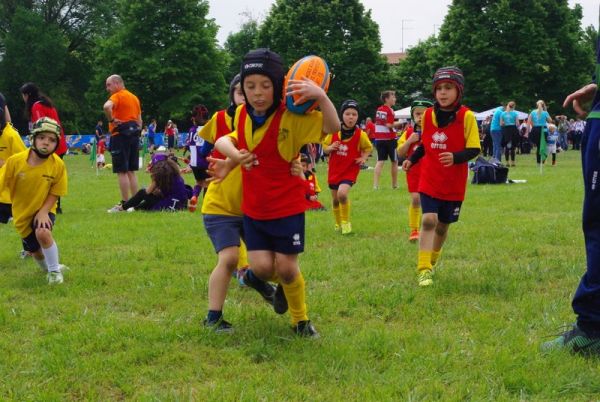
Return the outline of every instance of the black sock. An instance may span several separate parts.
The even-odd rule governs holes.
[[[222,311],[213,310],[209,310],[207,316],[206,321],[209,323],[214,323],[220,320],[222,317],[223,316]]]

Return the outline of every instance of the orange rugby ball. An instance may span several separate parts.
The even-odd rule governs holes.
[[[328,65],[321,57],[314,55],[309,55],[297,61],[290,69],[285,77],[284,86],[284,95],[286,102],[286,108],[290,111],[299,114],[304,114],[313,110],[318,106],[315,100],[310,100],[294,106],[294,102],[300,97],[297,95],[287,95],[288,91],[288,84],[289,80],[300,80],[305,77],[313,81],[327,92],[330,82],[330,74]]]

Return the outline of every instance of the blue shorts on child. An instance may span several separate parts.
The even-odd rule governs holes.
[[[238,247],[241,245],[240,238],[244,238],[243,221],[242,216],[233,216],[209,214],[204,214],[203,218],[205,229],[212,243],[216,253],[228,247]]]
[[[450,224],[458,221],[459,218],[462,201],[452,201],[437,199],[421,192],[420,195],[421,208],[423,214],[430,213],[437,213],[439,222]]]
[[[289,255],[298,254],[304,251],[305,225],[305,217],[304,213],[294,215],[278,219],[266,220],[256,220],[244,215],[244,227],[245,239],[248,251],[266,250]]]
[[[22,239],[22,244],[24,250],[32,253],[38,251],[41,247],[38,241],[35,233],[36,227],[35,223],[32,219],[31,228],[33,229],[31,233],[26,237]],[[48,213],[49,218],[52,223],[51,231],[54,225],[55,221],[55,215],[52,213]]]

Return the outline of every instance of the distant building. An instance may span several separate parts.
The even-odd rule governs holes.
[[[382,53],[383,56],[386,57],[388,64],[395,65],[401,63],[399,62],[403,60],[407,57],[405,52],[395,52],[393,53]]]

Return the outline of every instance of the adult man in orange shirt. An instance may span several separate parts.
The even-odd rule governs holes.
[[[106,89],[111,95],[104,105],[104,112],[109,122],[109,130],[111,134],[110,143],[110,152],[112,157],[113,173],[117,173],[121,195],[122,202],[116,205],[108,212],[114,212],[122,210],[121,205],[138,191],[138,183],[135,173],[139,168],[139,137],[142,124],[140,103],[138,98],[126,89],[122,78],[118,75],[111,75],[106,80]]]

